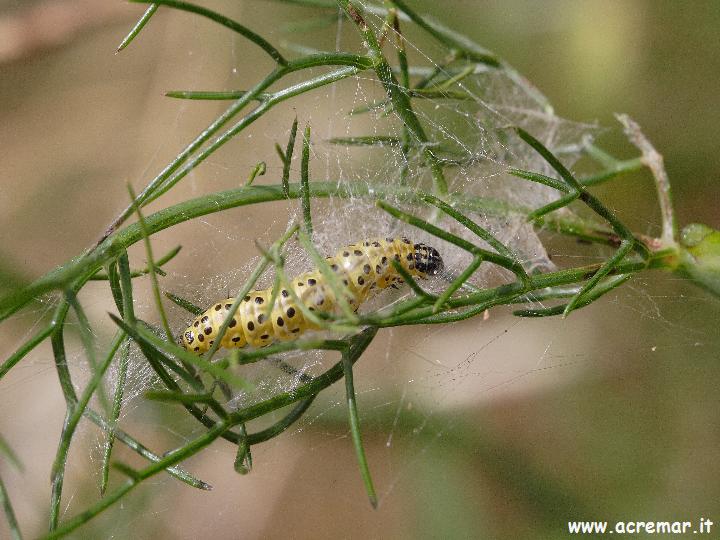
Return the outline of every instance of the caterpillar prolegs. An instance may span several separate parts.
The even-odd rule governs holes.
[[[425,278],[429,275],[438,275],[443,269],[443,261],[436,249],[421,243],[414,243],[406,238],[388,238],[363,241],[347,246],[325,260],[338,277],[350,306],[355,310],[377,290],[404,282],[391,262],[393,258],[413,277]],[[308,330],[317,329],[316,324],[305,318],[287,289],[281,287],[269,316],[267,304],[272,299],[272,288],[248,292],[240,304],[221,342],[221,346],[226,348],[263,347],[277,341],[294,340]],[[235,299],[229,298],[213,305],[195,319],[183,333],[181,343],[189,351],[201,354],[210,349]],[[297,276],[290,284],[297,298],[310,310],[320,312],[332,312],[336,309],[337,301],[323,274],[316,269]]]

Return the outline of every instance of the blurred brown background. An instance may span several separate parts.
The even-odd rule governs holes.
[[[720,523],[719,445],[720,302],[669,274],[647,274],[568,320],[518,320],[499,309],[486,323],[476,319],[450,327],[385,332],[356,367],[363,434],[382,505],[372,512],[365,498],[348,433],[342,387],[322,394],[298,427],[254,450],[255,470],[245,478],[232,472],[234,448],[220,441],[185,465],[216,488],[208,494],[163,477],[152,480],[78,532],[77,538],[314,538],[565,537],[567,520],[697,520],[704,516]],[[74,0],[0,1],[0,290],[7,291],[61,263],[91,244],[127,202],[126,181],[140,188],[225,106],[221,104],[175,101],[162,96],[167,89],[246,89],[271,66],[254,46],[207,21],[169,10],[158,14],[135,43],[118,56],[114,49],[144,8],[120,3]],[[714,1],[574,1],[416,2],[412,5],[464,33],[507,60],[547,95],[559,115],[610,127],[599,142],[624,158],[635,154],[614,124],[613,112],[629,112],[663,154],[675,191],[679,223],[698,221],[720,228],[719,136],[720,4]],[[42,347],[0,383],[0,431],[21,456],[27,469],[22,474],[0,461],[23,531],[32,538],[46,530],[50,469],[62,423],[63,407],[48,347]],[[240,269],[254,254],[252,238],[270,239],[285,226],[285,207],[228,212],[179,227],[153,241],[158,254],[180,242],[187,247],[168,267],[173,289],[196,290],[212,283],[214,276]],[[272,143],[282,141],[296,111],[301,120],[332,117],[323,107],[324,92],[281,108],[223,149],[156,207],[239,183],[259,158],[268,161],[268,182],[280,177]],[[334,49],[336,34],[333,28],[289,33],[288,23],[325,16],[327,11],[286,7],[277,3],[217,1],[203,3],[249,25],[278,45],[284,41]],[[152,406],[138,397],[126,408],[122,426],[161,453],[198,431],[170,406]],[[72,450],[63,505],[70,517],[96,500],[99,437],[94,427],[85,427]],[[644,173],[621,179],[598,191],[638,232],[656,232],[659,222],[650,177]],[[5,359],[47,310],[40,304],[0,325],[0,358]],[[81,298],[93,320],[100,320],[113,304],[100,285]],[[573,246],[548,238],[551,253],[562,263],[574,263]],[[119,458],[141,464],[118,445]],[[432,43],[417,40],[418,48],[432,50]],[[136,267],[145,256],[135,250]],[[8,534],[0,518],[0,538]]]

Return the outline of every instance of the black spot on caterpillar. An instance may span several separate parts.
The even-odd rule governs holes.
[[[403,280],[389,260],[395,259],[411,276],[422,278],[440,273],[443,269],[443,260],[436,249],[421,243],[413,243],[406,238],[387,238],[361,242],[342,248],[332,257],[326,259],[329,266],[337,275],[346,295],[348,302],[355,310],[377,290],[395,286]],[[278,295],[272,308],[270,317],[266,317],[267,309],[265,302],[271,301],[272,289],[250,291],[240,304],[221,342],[221,346],[226,348],[263,347],[277,341],[295,340],[306,331],[318,328],[315,324],[305,318],[288,291],[284,289]],[[194,320],[182,334],[181,341],[186,350],[201,354],[209,349],[227,315],[228,309],[235,299],[230,298],[215,304]],[[320,271],[316,269],[297,276],[290,285],[301,302],[311,310],[321,312],[330,312],[336,309],[337,302],[333,292]]]

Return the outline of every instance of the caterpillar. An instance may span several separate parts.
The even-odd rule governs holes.
[[[326,258],[329,267],[336,273],[350,307],[356,311],[375,291],[400,284],[404,281],[391,262],[394,258],[411,276],[422,278],[440,273],[444,266],[442,258],[436,249],[421,243],[414,243],[403,237],[368,240],[349,245],[339,250],[334,256]],[[317,329],[317,325],[305,317],[286,287],[279,290],[269,316],[267,303],[272,300],[272,288],[250,291],[242,300],[222,339],[221,346],[226,348],[263,347],[275,342],[296,339],[306,331]],[[182,334],[181,343],[186,350],[200,354],[210,349],[235,299],[229,298],[213,305],[195,319]],[[311,311],[330,312],[335,310],[337,303],[333,290],[326,284],[325,276],[317,269],[298,275],[290,284],[297,298]]]

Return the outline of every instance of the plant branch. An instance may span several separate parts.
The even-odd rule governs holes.
[[[625,114],[617,114],[617,119],[623,124],[625,133],[628,138],[642,153],[641,161],[652,173],[655,181],[662,222],[662,232],[661,239],[662,245],[668,247],[676,245],[678,240],[678,227],[673,208],[671,185],[665,169],[662,155],[658,152],[642,132],[638,124]]]
[[[142,238],[138,224],[132,224],[110,236],[95,249],[53,270],[29,285],[0,299],[0,322],[10,316],[34,298],[57,289],[62,289],[89,269],[93,274],[108,261],[117,257],[119,253]],[[149,234],[153,234],[177,224],[202,216],[232,208],[286,199],[281,184],[243,187],[209,194],[168,207],[146,217]],[[310,197],[338,197],[342,198],[361,197],[383,198],[392,197],[411,203],[419,201],[419,192],[403,187],[359,184],[351,186],[334,182],[310,182]],[[565,218],[545,216],[538,224],[585,240],[613,245],[618,243],[606,226],[592,224],[573,217]],[[447,199],[450,203],[491,216],[504,217],[529,213],[528,209],[516,207],[495,199],[476,198],[458,194],[450,194]],[[289,184],[289,198],[298,198],[300,194],[300,184]]]
[[[429,140],[422,126],[414,112],[407,90],[399,84],[387,60],[384,56],[374,33],[363,17],[359,8],[351,0],[338,0],[338,4],[345,12],[348,17],[358,28],[373,63],[373,67],[393,105],[394,111],[416,140],[418,146],[422,147],[422,153],[432,173],[435,193],[442,198],[447,194],[447,184],[440,161],[427,144]]]
[[[232,413],[226,418],[218,422],[210,429],[189,442],[181,448],[170,452],[159,461],[137,471],[122,486],[99,501],[46,536],[47,540],[61,537],[76,529],[115,503],[145,480],[197,453],[234,426],[262,416],[268,412],[315,395],[341,379],[343,375],[343,364],[342,360],[312,381],[288,392],[284,392],[245,408]],[[348,348],[343,354],[347,356],[353,364],[357,361],[375,336],[377,329],[369,328],[352,339]]]

